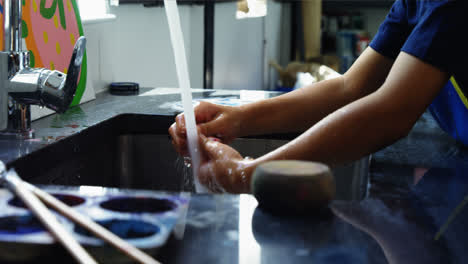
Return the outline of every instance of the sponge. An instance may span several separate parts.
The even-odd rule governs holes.
[[[260,164],[253,173],[251,184],[251,189],[258,202],[260,207],[264,208],[269,211],[282,214],[313,214],[327,207],[330,201],[334,199],[336,190],[334,178],[328,166],[320,163],[307,161],[289,160],[282,160],[280,161],[271,161]]]

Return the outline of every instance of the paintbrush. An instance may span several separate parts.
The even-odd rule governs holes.
[[[90,264],[98,264],[74,238],[58,221],[55,215],[50,212],[45,205],[40,202],[39,200],[30,190],[19,177],[15,171],[13,170],[6,171],[5,165],[0,160],[0,183],[18,196],[36,216],[49,231],[70,253],[79,263]]]
[[[150,256],[127,242],[100,225],[93,221],[89,218],[79,213],[61,201],[44,191],[28,183],[24,182],[24,185],[34,194],[46,204],[77,224],[85,228],[98,237],[102,239],[118,249],[119,250],[140,263],[149,264],[158,264],[160,263]]]
[[[149,264],[158,264],[160,263],[150,256],[122,239],[108,230],[93,221],[89,218],[79,213],[53,196],[29,183],[22,181],[13,169],[6,173],[4,164],[0,160],[0,181],[6,185],[13,191],[10,187],[10,184],[15,190],[15,194],[17,189],[21,189],[22,193],[29,193],[28,199],[34,200],[48,212],[54,219],[58,223],[54,216],[51,213],[38,199],[39,198],[43,202],[77,224],[85,228],[98,237],[107,242],[131,258],[140,263]],[[23,201],[29,207],[28,201],[26,201],[20,196]],[[65,230],[64,230],[73,240],[75,239]],[[96,263],[93,259],[93,262],[79,262],[82,263]],[[69,242],[67,241],[64,245],[67,246]],[[76,253],[73,248],[72,254]],[[81,255],[76,257],[84,258]],[[77,246],[81,247],[76,241]],[[63,235],[64,231],[59,233]],[[48,227],[49,222],[45,225]],[[77,252],[81,254],[79,249]],[[81,250],[87,254],[83,249]],[[59,223],[58,226],[62,226]]]

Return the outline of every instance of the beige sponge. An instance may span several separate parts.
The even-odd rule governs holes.
[[[291,160],[283,160],[266,162],[258,166],[254,172],[251,183],[251,189],[259,204],[263,208],[280,213],[291,213],[312,214],[318,209],[326,208],[330,201],[334,199],[335,195],[335,183],[334,178],[328,166],[315,162]]]

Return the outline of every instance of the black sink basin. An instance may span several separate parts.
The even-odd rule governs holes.
[[[174,116],[129,114],[122,114],[83,130],[76,134],[49,145],[17,160],[11,164],[25,180],[38,184],[75,185],[90,185],[125,188],[177,191],[193,191],[193,183],[190,170],[184,166],[183,159],[177,155],[172,146],[167,130],[174,120]],[[367,183],[368,158],[343,166],[333,168],[337,184],[337,199],[362,199],[366,193]],[[241,138],[234,141],[232,146],[245,156],[257,157],[288,142],[295,135],[276,135],[253,138]]]

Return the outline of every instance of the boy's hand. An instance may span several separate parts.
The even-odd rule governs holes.
[[[247,193],[250,191],[250,181],[254,162],[251,160],[246,160],[235,150],[227,145],[223,144],[212,139],[208,139],[202,135],[200,137],[200,147],[204,156],[200,168],[199,181],[213,192]]]
[[[206,102],[200,102],[194,109],[199,134],[202,134],[206,136],[219,138],[223,143],[229,143],[234,139],[239,136],[241,119],[242,115],[240,109],[234,107],[218,105]],[[172,142],[177,152],[184,156],[188,156],[185,119],[183,114],[179,114],[169,129],[169,133],[172,138]]]

